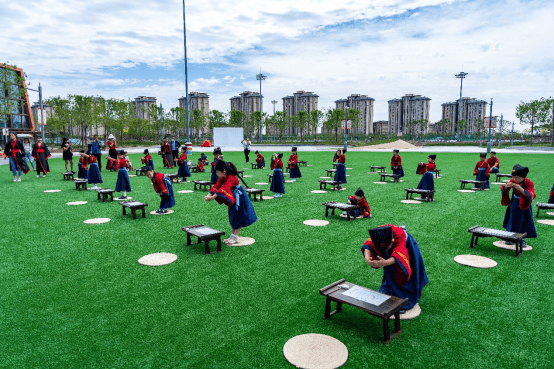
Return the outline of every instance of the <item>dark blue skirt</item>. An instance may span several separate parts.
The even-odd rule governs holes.
[[[271,184],[270,189],[271,192],[284,194],[285,192],[284,179],[282,170],[279,168],[275,168],[274,170]]]
[[[118,177],[117,179],[115,191],[117,192],[124,191],[130,192],[131,191],[131,187],[129,178],[128,173],[126,168],[120,168],[118,171]]]
[[[334,181],[339,181],[343,183],[347,183],[346,170],[346,168],[344,164],[340,163],[338,163],[336,167],[335,175],[334,177]]]
[[[103,183],[100,171],[98,166],[97,163],[93,163],[89,165],[88,174],[88,183],[91,184]]]
[[[428,172],[424,173],[417,187],[417,189],[428,190],[434,190],[434,185],[433,172]]]
[[[554,203],[554,184],[551,190],[552,196],[549,197],[548,203]]]
[[[168,191],[168,194],[161,196],[160,209],[165,209],[173,207],[175,205],[175,201],[172,184],[170,179],[168,177],[164,177],[163,181],[165,186]]]
[[[155,167],[154,169],[154,164],[153,159],[151,159],[148,161],[148,164],[154,171]]]
[[[476,177],[476,181],[485,181],[485,185],[484,188],[490,188],[489,180],[490,176],[487,176],[486,173],[486,169],[484,168],[479,168]]]
[[[186,178],[187,177],[191,177],[191,174],[187,163],[185,161],[179,168],[178,173],[178,177]]]
[[[520,197],[517,195],[513,195],[509,206],[507,207],[503,223],[503,227],[510,232],[522,233],[526,232],[527,234],[526,238],[536,238],[537,234],[534,225],[532,208],[531,206],[525,210],[521,210],[519,207],[519,203]]]
[[[414,307],[420,299],[423,288],[427,285],[429,281],[427,277],[423,260],[419,247],[415,239],[410,234],[406,232],[406,246],[408,250],[409,258],[409,263],[412,271],[410,279],[403,285],[399,285],[395,280],[395,265],[388,266],[382,269],[384,273],[383,282],[379,290],[379,292],[398,297],[402,299],[407,298],[409,299],[408,303],[402,308],[408,310]]]
[[[302,176],[299,168],[298,163],[293,167],[295,168],[290,169],[290,173],[289,177],[292,179],[293,178],[301,178]]]
[[[229,218],[229,222],[232,228],[232,229],[236,229],[246,227],[256,222],[257,218],[255,211],[247,193],[241,185],[238,185],[233,192],[235,199],[235,204],[228,207]]]
[[[398,169],[393,169],[392,165],[391,168],[393,172],[393,174],[397,174],[401,177],[405,176],[404,175],[403,169],[402,166],[399,166]]]
[[[213,168],[211,175],[211,183],[217,183],[218,179],[215,168]]]
[[[87,179],[88,179],[88,174],[86,169],[83,169],[82,164],[80,163],[78,163],[78,178]]]

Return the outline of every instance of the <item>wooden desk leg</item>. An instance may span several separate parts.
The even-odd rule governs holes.
[[[142,207],[142,217],[145,218],[146,218],[146,216],[145,213],[146,215],[145,207]]]
[[[540,207],[539,209],[537,206],[537,211],[536,218],[540,217],[539,216]]]
[[[100,194],[98,191],[97,196],[98,194],[98,200],[100,200]],[[103,201],[104,203],[104,200]]]
[[[208,239],[204,239],[205,253],[204,255],[210,254],[209,241]]]
[[[136,208],[132,208],[131,211],[132,211],[133,219],[136,219],[137,218],[136,213]]]
[[[474,244],[475,234],[472,234],[472,237],[470,243],[470,248],[473,248],[474,246]]]
[[[395,324],[394,322],[395,328],[395,334],[397,334],[401,331],[400,326],[400,314],[401,313],[397,312],[394,314],[395,318]]]
[[[386,318],[384,319],[383,320],[383,326],[384,338],[384,342],[385,344],[389,342],[390,340],[390,336],[389,323],[388,325],[389,320],[390,319]]]
[[[326,211],[325,216],[328,217],[329,215],[328,213],[329,209],[329,208],[330,207],[326,206]]]
[[[332,210],[332,214],[334,217],[335,213],[336,208],[333,208]]]
[[[331,300],[328,296],[326,299],[325,310],[324,316],[323,318],[324,320],[329,318],[331,315]]]
[[[347,221],[350,221],[351,219],[350,215],[350,211],[347,211]]]
[[[523,250],[522,251],[523,247],[523,241],[521,240],[518,242],[516,242],[516,257],[520,256],[522,254]],[[519,251],[518,253],[518,249],[519,247]]]
[[[408,200],[409,193],[407,190],[406,195],[406,200]]]
[[[126,210],[125,206],[122,206],[122,215],[126,215]]]
[[[263,194],[264,193],[260,194],[260,201],[263,201]]]
[[[113,202],[113,192],[109,194],[112,202]]]
[[[188,232],[187,235],[187,243],[186,245],[188,246],[192,244],[191,236]]]
[[[197,190],[197,183],[194,183],[194,190]]]
[[[221,240],[221,236],[220,236],[216,239],[217,245],[217,252],[221,252],[222,251]]]

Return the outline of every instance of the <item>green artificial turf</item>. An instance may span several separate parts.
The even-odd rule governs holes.
[[[19,183],[14,183],[6,165],[1,167],[2,248],[0,263],[0,368],[178,368],[290,368],[282,352],[283,344],[293,336],[308,333],[328,334],[344,342],[350,353],[344,368],[378,367],[383,368],[519,368],[548,367],[551,363],[551,335],[554,327],[553,296],[551,292],[554,227],[536,223],[538,238],[527,241],[534,248],[516,259],[515,252],[493,247],[494,238],[482,239],[476,249],[468,249],[471,236],[466,230],[475,225],[501,229],[505,208],[501,206],[499,185],[491,185],[491,191],[460,194],[458,179],[471,179],[478,154],[439,153],[436,162],[443,178],[435,179],[435,203],[403,204],[405,188],[417,186],[420,176],[415,175],[417,163],[426,160],[427,153],[401,153],[406,175],[403,183],[372,184],[379,176],[367,173],[370,165],[389,166],[391,153],[347,153],[348,190],[314,195],[309,190],[319,189],[317,180],[331,166],[332,152],[299,152],[299,157],[314,166],[301,167],[303,177],[294,183],[287,183],[284,198],[253,203],[259,220],[240,234],[257,239],[254,245],[244,247],[223,247],[223,252],[204,256],[203,245],[186,246],[186,236],[181,227],[200,223],[230,233],[226,206],[203,201],[204,191],[178,195],[177,190],[192,189],[192,183],[175,184],[175,214],[134,219],[122,215],[118,202],[102,203],[93,191],[76,191],[72,182],[62,180],[63,163],[60,158],[49,161],[53,172],[41,179],[30,173]],[[317,290],[341,278],[378,290],[383,272],[367,266],[359,249],[368,236],[367,229],[386,223],[404,225],[419,243],[430,281],[420,301],[422,313],[417,319],[402,322],[402,332],[385,347],[382,343],[382,321],[348,305],[329,320],[323,320],[325,299]],[[501,172],[508,172],[516,162],[531,167],[529,178],[534,182],[538,201],[546,202],[554,179],[554,163],[550,155],[500,154]],[[305,219],[324,219],[323,201],[345,201],[360,185],[364,190],[374,218],[348,222],[336,215],[325,228],[302,225]],[[156,210],[160,201],[147,177],[131,177],[132,191],[127,195],[149,204],[148,211]],[[457,264],[452,259],[459,254],[476,254],[496,260],[499,266],[492,269],[475,269]],[[177,261],[167,266],[148,267],[137,264],[138,258],[158,251],[178,254]],[[268,169],[247,171],[249,185],[269,190],[269,185],[255,186],[254,182],[267,182]],[[225,153],[225,158],[246,167],[242,152]],[[114,188],[117,174],[103,171],[104,187]],[[83,225],[85,219],[109,216],[109,224]],[[192,179],[209,180],[210,172],[194,174]],[[69,206],[65,202],[87,200],[87,205]],[[62,189],[60,193],[43,193],[49,189]],[[139,154],[130,157],[138,167]],[[154,157],[156,167],[161,168],[160,157]],[[269,166],[270,153],[263,153]],[[541,211],[541,218],[551,218]]]

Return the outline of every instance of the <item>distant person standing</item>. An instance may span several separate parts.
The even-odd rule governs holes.
[[[117,145],[115,137],[111,133],[108,137],[108,141],[106,143],[108,147],[108,154],[111,159],[117,160]],[[108,163],[112,162],[110,161],[112,160],[108,160]],[[107,166],[106,169],[108,169]]]
[[[172,155],[175,162],[176,159],[179,158],[179,150],[181,146],[181,144],[176,140],[174,136],[172,136],[170,144],[171,144]],[[175,164],[174,162],[173,164]]]
[[[65,163],[65,168],[67,173],[68,169],[68,163],[70,164],[71,172],[74,173],[76,172],[73,169],[73,161],[72,144],[69,140],[68,138],[64,137],[62,142],[61,147],[63,151],[63,159]]]
[[[250,148],[251,142],[247,136],[245,140],[244,138],[241,142],[244,148],[244,152],[246,163],[247,164],[249,164],[249,158]]]
[[[491,151],[490,153],[490,157],[486,160],[488,163],[490,168],[490,172],[495,173],[499,173],[499,160],[496,156],[496,152],[495,151]]]
[[[32,157],[34,157],[37,163],[36,171],[37,173],[36,177],[38,178],[41,172],[44,178],[50,171],[48,161],[48,159],[51,155],[46,145],[42,142],[42,138],[39,136],[36,142],[32,148]]]
[[[25,138],[23,142],[23,144],[25,151],[25,160],[29,161],[33,169],[34,172],[35,168],[32,155],[31,154],[33,147],[33,146],[29,138]]]
[[[21,182],[21,178],[22,172],[26,174],[30,171],[24,159],[25,154],[25,150],[22,142],[18,139],[15,133],[11,132],[9,136],[10,139],[7,142],[4,149],[4,153],[5,157],[9,158],[10,165],[14,178],[13,182]],[[19,177],[16,175],[19,174]]]
[[[100,172],[102,167],[101,160],[101,146],[98,140],[98,135],[94,135],[93,137],[93,141],[90,148],[91,153],[96,159],[96,163],[98,167]]]

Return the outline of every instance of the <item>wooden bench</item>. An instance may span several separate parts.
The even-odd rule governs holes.
[[[169,178],[171,182],[179,183],[179,180],[178,173],[170,173],[165,176]],[[185,177],[185,179],[181,182],[187,182]]]
[[[325,320],[329,318],[333,315],[342,311],[342,304],[349,305],[362,310],[376,317],[382,319],[382,323],[384,338],[383,343],[386,344],[401,332],[400,325],[400,311],[409,300],[383,294],[354,284],[341,279],[319,290],[319,294],[326,297],[325,310],[323,318]],[[345,295],[349,291],[354,288],[360,288],[369,292],[367,299],[374,302],[376,304]],[[394,332],[391,336],[389,328],[389,320],[394,315]],[[336,310],[331,311],[331,301],[336,302]],[[349,286],[349,289],[342,289],[337,286],[342,284]]]
[[[466,180],[460,180],[461,185],[460,188],[461,189],[465,189],[465,185],[469,183],[474,185],[474,188],[478,188],[476,187],[479,186],[479,190],[483,191],[485,188],[484,189],[485,183],[485,181]]]
[[[73,180],[74,178],[74,173],[72,172],[62,172],[62,174],[64,178],[64,180]]]
[[[128,207],[131,211],[133,216],[133,220],[137,218],[136,211],[142,209],[142,217],[145,219],[146,215],[145,207],[149,205],[147,204],[136,201],[124,201],[119,203],[122,205],[122,214],[126,216],[126,210]]]
[[[255,163],[251,163],[252,170],[253,169],[261,169],[263,168],[261,163],[253,162]]]
[[[243,175],[244,174],[244,170],[237,170],[237,174],[239,175]]]
[[[266,191],[262,189],[248,188],[244,190],[248,193],[250,199],[251,199],[254,201],[258,201],[257,196],[258,195],[260,195],[259,201],[263,201],[263,192]],[[251,195],[253,195],[253,199],[252,199]]]
[[[212,188],[213,184],[209,181],[195,180],[194,182],[193,180],[194,186],[194,190],[198,190],[202,185],[204,189],[204,191],[208,191]],[[206,187],[209,186],[209,188]]]
[[[435,174],[435,178],[439,178],[440,176],[440,169],[436,169],[433,171]]]
[[[325,216],[328,217],[329,215],[329,209],[332,209],[332,215],[335,215],[335,209],[338,209],[342,211],[346,211],[347,213],[347,221],[349,221],[353,218],[355,219],[356,217],[351,218],[350,213],[350,211],[356,210],[360,208],[358,205],[356,205],[341,203],[334,201],[330,202],[326,202],[322,203],[322,205],[326,206],[326,211]]]
[[[199,169],[197,165],[193,165],[189,168],[191,173],[192,172],[198,173],[199,171]]]
[[[374,171],[379,170],[379,172],[384,173],[385,171],[385,167],[383,166],[370,166],[370,172],[376,172]]]
[[[334,176],[334,175],[336,171],[336,169],[327,169],[326,172],[327,172],[327,176]]]
[[[226,234],[224,232],[220,231],[207,227],[203,223],[202,224],[183,227],[182,230],[187,233],[187,246],[192,245],[191,235],[197,237],[197,242],[194,244],[198,244],[204,241],[205,251],[204,255],[211,254],[211,251],[209,246],[209,242],[213,240],[217,241],[217,248],[215,252],[222,252],[221,243],[221,236]]]
[[[512,176],[511,174],[504,174],[498,173],[494,173],[496,176],[496,182],[499,182],[499,179],[502,178],[510,178],[511,180]]]
[[[434,196],[435,190],[426,190],[410,188],[406,188],[406,200],[408,200],[408,195],[411,200],[413,195],[414,194],[425,195],[428,197],[422,197],[421,200],[424,201],[430,202],[434,201]]]
[[[382,172],[380,174],[380,181],[383,182],[384,182],[387,177],[393,178],[393,182],[398,184],[400,176],[399,174],[389,174]]]
[[[141,168],[134,170],[136,171],[136,175],[139,176],[143,176],[145,175],[145,171],[144,173]]]
[[[339,190],[335,187],[340,186],[342,186],[342,182],[340,181],[322,180],[320,179],[319,181],[320,185],[320,189],[326,189],[328,184],[332,186],[332,190],[334,191]]]
[[[272,172],[271,174],[268,174],[268,175],[269,182],[267,182],[271,184],[273,176]]]
[[[303,164],[301,165],[306,166],[307,166],[307,161],[303,160],[299,160],[297,161],[297,165]]]
[[[83,190],[81,189],[87,190],[87,186],[88,180],[84,179],[74,179],[73,182],[74,182],[76,186],[76,190],[81,191],[79,190]]]
[[[537,208],[537,212],[536,216],[538,219],[539,215],[539,212],[541,209],[552,210],[554,209],[554,203],[541,203],[537,202],[536,204]]]
[[[108,200],[108,196],[110,197],[110,201],[113,201],[113,196],[114,190],[108,188],[105,188],[101,189],[97,189],[96,191],[98,196],[98,200],[100,200],[102,195],[102,202],[106,202],[107,198]]]
[[[516,247],[516,256],[520,256],[523,251],[523,240],[527,235],[527,233],[519,233],[511,232],[483,227],[476,225],[476,226],[469,228],[468,232],[472,233],[472,236],[470,244],[470,249],[477,245],[479,237],[495,237],[503,240],[509,242],[515,243]]]

